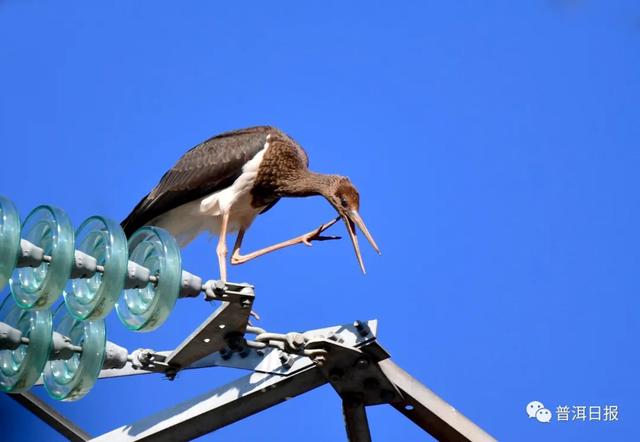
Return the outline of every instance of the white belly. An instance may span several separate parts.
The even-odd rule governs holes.
[[[251,206],[251,196],[250,192],[257,176],[258,169],[264,155],[269,146],[268,141],[264,148],[243,166],[242,173],[231,186],[197,200],[185,204],[169,211],[153,220],[151,224],[167,229],[178,241],[182,248],[193,240],[201,233],[207,231],[212,235],[219,235],[223,213],[229,213],[228,232],[236,231],[242,228],[247,229],[258,214],[262,211],[264,207],[255,208]]]
[[[180,247],[184,247],[204,231],[208,232],[212,235],[219,235],[223,213],[215,214],[208,213],[201,210],[203,198],[180,206],[154,219],[151,224],[167,229],[178,241]],[[255,208],[250,205],[251,197],[248,193],[239,198],[231,207],[229,211],[229,217],[228,232],[234,232],[241,228],[245,229],[249,227],[255,218],[263,208]]]

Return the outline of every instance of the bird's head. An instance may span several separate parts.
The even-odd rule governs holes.
[[[365,273],[365,269],[358,242],[355,225],[361,230],[371,245],[378,254],[381,253],[376,243],[367,228],[359,213],[360,202],[358,191],[347,177],[335,176],[332,184],[324,195],[325,197],[336,210],[344,222],[352,242],[356,256],[363,273]]]

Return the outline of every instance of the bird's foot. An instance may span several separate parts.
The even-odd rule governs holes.
[[[337,240],[342,238],[334,235],[326,236],[321,235],[322,232],[326,230],[337,222],[340,218],[338,217],[326,223],[323,224],[313,231],[309,232],[301,237],[301,242],[308,246],[312,246],[312,241],[318,241]]]

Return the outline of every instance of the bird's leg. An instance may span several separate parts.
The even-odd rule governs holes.
[[[245,231],[242,227],[238,233],[236,241],[233,248],[233,253],[231,259],[231,264],[236,265],[241,264],[258,257],[277,250],[290,246],[302,243],[311,247],[311,241],[319,241],[339,239],[341,237],[333,236],[321,236],[320,234],[338,221],[341,217],[338,217],[322,225],[319,228],[299,236],[261,249],[245,255],[241,255],[240,248],[244,237]]]
[[[228,251],[226,241],[227,230],[229,219],[229,212],[225,212],[222,216],[222,221],[220,227],[219,239],[216,251],[218,259],[220,274],[220,279],[224,282],[228,281],[227,280],[226,259]]]

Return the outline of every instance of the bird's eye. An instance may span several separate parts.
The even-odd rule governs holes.
[[[341,197],[340,200],[342,206],[346,208],[347,206],[348,208],[348,202],[345,197]]]

